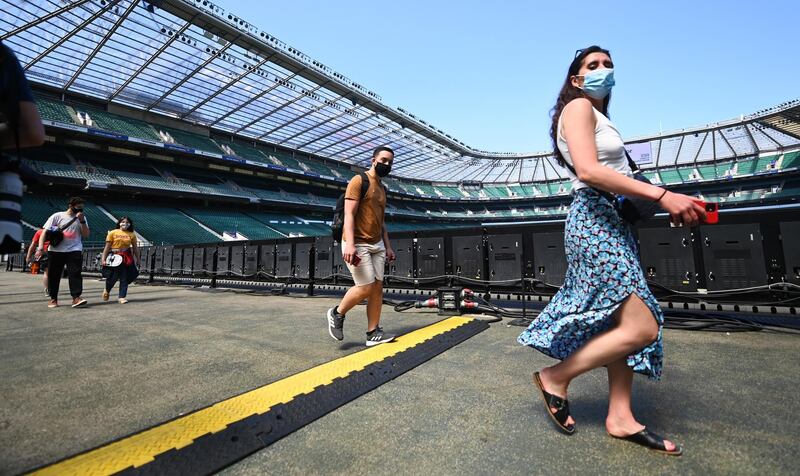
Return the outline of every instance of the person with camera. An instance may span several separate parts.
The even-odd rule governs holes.
[[[32,271],[35,264],[38,264],[37,273],[40,269],[43,274],[43,282],[45,297],[50,298],[48,287],[48,259],[47,252],[50,242],[45,240],[43,250],[43,252],[38,259],[33,259],[33,255],[38,249],[39,243],[41,236],[44,232],[44,229],[38,229],[35,233],[27,252],[26,258],[26,262],[31,265]]]
[[[339,341],[343,340],[343,326],[346,313],[366,298],[368,323],[366,335],[366,347],[391,342],[395,337],[384,332],[379,325],[383,301],[383,280],[385,260],[394,261],[395,255],[390,244],[384,221],[386,202],[386,191],[380,179],[389,174],[394,158],[394,151],[389,146],[380,146],[373,150],[371,167],[365,174],[368,181],[362,196],[362,174],[358,174],[350,180],[345,192],[343,233],[341,242],[343,258],[350,272],[355,285],[348,290],[339,305],[327,311],[328,330],[331,337]]]
[[[22,68],[13,52],[0,41],[0,148],[14,150],[14,156],[3,153],[0,157],[0,190],[3,196],[3,205],[0,209],[0,253],[16,253],[22,248],[21,202],[23,186],[20,174],[30,181],[34,174],[23,165],[19,156],[19,149],[40,146],[45,140],[44,128],[30,88],[27,82]]]
[[[63,271],[66,265],[73,308],[85,306],[88,302],[81,297],[82,291],[82,254],[83,250],[82,239],[89,236],[90,232],[86,218],[83,212],[84,200],[79,197],[71,197],[68,203],[68,209],[63,212],[57,212],[50,216],[43,227],[45,231],[40,237],[39,248],[36,252],[37,259],[41,256],[45,241],[50,240],[50,246],[48,252],[49,260],[48,287],[50,295],[49,308],[58,307],[58,297],[59,287]]]
[[[103,268],[103,273],[106,277],[105,288],[102,294],[102,301],[108,301],[110,292],[119,280],[118,302],[122,304],[128,303],[127,294],[129,283],[133,282],[138,275],[138,266],[140,258],[133,222],[129,217],[125,216],[118,219],[116,228],[108,232],[100,263]],[[108,262],[108,257],[112,257],[112,262]]]
[[[638,260],[637,245],[630,224],[615,206],[613,194],[640,199],[659,206],[669,213],[675,225],[693,226],[705,218],[705,210],[690,197],[635,179],[620,133],[608,118],[610,94],[614,81],[614,65],[608,51],[597,46],[576,51],[553,110],[551,133],[556,160],[567,169],[573,185],[573,198],[565,225],[565,247],[568,269],[564,284],[543,311],[518,338],[519,342],[562,361],[533,374],[533,382],[540,392],[549,415],[564,433],[573,434],[576,424],[570,413],[567,395],[570,381],[590,370],[605,366],[608,374],[609,402],[605,426],[609,435],[670,455],[681,455],[682,447],[656,434],[636,419],[631,408],[633,373],[639,373],[654,379],[660,378],[663,359],[662,337],[663,313],[647,284]]]

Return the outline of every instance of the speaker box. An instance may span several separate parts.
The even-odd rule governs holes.
[[[152,249],[152,253],[154,256],[154,267],[153,271],[156,273],[160,273],[163,272],[163,262],[164,246],[154,246]]]
[[[230,248],[230,260],[229,268],[232,276],[239,277],[244,276],[244,267],[245,247],[244,243],[239,245],[232,245]]]
[[[396,260],[393,262],[386,261],[388,271],[386,275],[405,278],[414,278],[413,247],[414,244],[412,238],[399,238],[391,241],[392,247],[396,255]]]
[[[276,275],[280,278],[286,278],[294,276],[292,272],[293,270],[292,255],[293,243],[278,243],[276,249]]]
[[[785,272],[785,277],[786,281],[792,283],[800,285],[800,246],[797,244],[800,243],[800,222],[782,222],[780,225],[780,234],[784,256]]]
[[[488,235],[487,240],[489,267],[489,281],[500,281],[522,279],[522,253],[523,251],[521,234],[511,234],[509,235]]]
[[[441,237],[419,237],[417,243],[417,276],[423,278],[429,278],[445,275],[445,258],[444,239]]]
[[[485,279],[485,273],[483,269],[483,239],[482,235],[475,235],[471,236],[452,236],[452,253],[454,274],[468,278],[475,279]]]
[[[567,264],[564,245],[564,232],[547,232],[545,233],[533,233],[533,253],[534,275],[536,279],[545,283],[557,286],[563,285],[567,269]]]
[[[259,271],[268,277],[271,277],[275,275],[275,245],[274,241],[269,243],[262,243],[260,247],[260,258]]]
[[[224,245],[217,247],[217,276],[228,276],[230,273],[230,246]]]
[[[205,262],[204,258],[205,258],[206,249],[202,247],[196,247],[193,252],[192,261],[192,275],[198,275],[204,273]]]
[[[213,266],[214,255],[217,250],[217,246],[207,246],[205,248],[203,264],[201,270],[206,274],[210,274],[212,270]],[[197,268],[195,268],[195,272],[197,272]]]
[[[182,250],[183,252],[182,261],[181,274],[187,275],[191,275],[192,273],[193,260],[193,256],[195,249],[192,247],[187,247]]]
[[[172,258],[174,247],[172,246],[163,246],[163,256],[162,267],[158,271],[168,274],[172,274],[172,267],[173,263]]]
[[[351,274],[348,268],[344,262],[342,256],[341,243],[335,242],[333,248],[333,264],[334,274],[343,275],[341,276],[351,277]]]
[[[182,248],[172,248],[172,257],[170,267],[170,274],[176,275],[181,273],[182,268],[183,250]]]
[[[294,256],[295,260],[294,267],[294,275],[296,278],[307,279],[310,277],[310,268],[311,260],[312,242],[300,242],[295,244],[295,251]]]
[[[249,243],[245,245],[244,256],[243,275],[247,277],[252,277],[256,275],[258,271],[259,245],[255,244],[249,244]]]
[[[317,237],[315,243],[315,270],[314,274],[315,280],[325,280],[330,279],[333,272],[333,241],[331,237]]]
[[[663,228],[643,228],[639,230],[639,235],[641,262],[645,278],[655,282],[671,289],[690,292],[697,290],[697,271],[695,265],[692,232],[687,228]]]
[[[767,273],[763,250],[762,237],[758,224],[737,224],[735,225],[710,225],[700,226],[701,246],[706,275],[706,286],[709,291],[732,289],[764,285],[768,283]]]

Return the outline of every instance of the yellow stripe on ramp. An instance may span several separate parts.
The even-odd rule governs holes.
[[[313,392],[316,387],[329,384],[335,379],[344,377],[353,372],[412,348],[432,338],[470,322],[472,318],[453,317],[395,338],[394,342],[375,346],[318,366],[226,400],[142,432],[54,464],[32,473],[38,475],[105,475],[115,473],[131,466],[138,467],[154,460],[155,456],[172,449],[179,449],[189,445],[196,439],[208,433],[215,433],[238,421],[250,416],[267,412],[272,406],[290,401],[299,395]]]

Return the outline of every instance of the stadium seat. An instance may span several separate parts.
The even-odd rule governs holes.
[[[75,106],[75,110],[80,113],[88,114],[93,123],[91,127],[95,128],[120,133],[132,137],[155,140],[161,140],[157,133],[150,125],[143,121],[119,116],[99,109],[89,108],[82,106]]]
[[[227,233],[231,234],[236,233],[244,235],[247,239],[254,240],[263,239],[280,238],[286,235],[249,216],[239,212],[221,209],[216,210],[195,208],[184,208],[181,210],[213,230],[220,234]]]
[[[37,97],[36,100],[38,109],[42,118],[69,124],[75,124],[75,112],[68,106],[60,101],[54,100],[44,97]]]
[[[136,231],[153,244],[175,244],[216,242],[220,240],[217,236],[209,232],[178,210],[171,208],[135,203],[112,203],[103,203],[104,207],[116,217],[128,216],[133,220]]]

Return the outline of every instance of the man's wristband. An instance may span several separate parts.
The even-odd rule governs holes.
[[[79,221],[80,224],[86,224],[86,221]]]
[[[665,196],[668,191],[667,189],[664,189],[663,193],[661,195],[655,202],[656,203],[660,202],[663,197]]]

